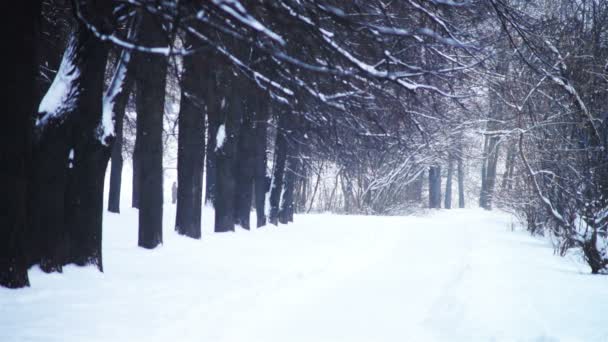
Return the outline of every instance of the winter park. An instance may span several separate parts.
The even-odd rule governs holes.
[[[0,342],[143,341],[328,341],[453,341],[608,342],[608,0],[49,0],[30,0],[13,3],[7,18],[12,34],[5,38],[8,92],[0,153]]]

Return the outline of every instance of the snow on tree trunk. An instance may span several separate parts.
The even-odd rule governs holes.
[[[123,159],[122,155],[123,139],[123,128],[125,111],[131,91],[133,80],[132,72],[127,71],[133,67],[129,65],[130,59],[130,52],[123,51],[119,60],[111,83],[109,88],[106,92],[103,103],[104,117],[103,125],[100,129],[101,138],[103,142],[110,131],[107,127],[108,116],[114,122],[114,126],[111,130],[114,135],[111,157],[111,170],[109,187],[108,208],[109,212],[120,213],[120,197],[122,177]]]
[[[241,121],[245,112],[245,102],[243,98],[244,91],[237,86],[238,82],[245,82],[237,76],[227,72],[223,81],[233,85],[230,89],[226,98],[222,99],[221,107],[221,124],[216,136],[216,146],[215,150],[216,168],[215,200],[214,204],[215,208],[215,232],[223,232],[234,231],[235,227],[235,210],[236,182],[237,148],[239,132],[241,125]]]
[[[34,151],[35,170],[33,175],[36,188],[32,200],[32,208],[37,208],[33,231],[39,235],[38,245],[41,268],[46,271],[61,271],[62,265],[69,263],[81,265],[94,264],[102,271],[102,260],[101,249],[104,176],[110,154],[111,135],[100,141],[100,128],[102,124],[102,100],[105,68],[107,57],[107,45],[96,39],[90,31],[80,24],[71,36],[59,70],[51,86],[40,104],[36,125],[37,140]],[[104,5],[99,8],[99,20],[107,16],[112,6]]]

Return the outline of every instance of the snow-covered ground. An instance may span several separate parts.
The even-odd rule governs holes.
[[[205,228],[203,240],[197,241],[179,236],[171,230],[175,206],[165,204],[165,245],[153,251],[137,248],[137,216],[135,210],[123,209],[122,215],[106,214],[104,226],[104,274],[92,268],[67,267],[63,274],[45,274],[37,269],[30,270],[31,288],[16,290],[0,289],[0,341],[306,341],[608,341],[608,277],[590,275],[583,263],[555,256],[547,242],[511,230],[511,218],[506,214],[468,209],[436,212],[416,217],[370,217],[321,214],[297,216],[295,224],[234,233],[212,234],[210,225],[212,214],[208,209],[204,212]]]

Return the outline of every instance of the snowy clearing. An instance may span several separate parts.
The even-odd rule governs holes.
[[[45,274],[36,269],[30,271],[32,287],[19,290],[0,289],[0,341],[390,341],[607,341],[608,277],[591,275],[583,263],[555,256],[548,242],[511,230],[512,219],[509,215],[470,209],[434,212],[422,217],[375,217],[324,215],[299,215],[293,225],[212,235],[208,218],[213,214],[206,208],[204,236],[201,242],[182,237],[172,231],[174,205],[165,204],[165,245],[153,251],[137,248],[137,216],[135,210],[123,209],[122,215],[106,214],[104,233],[104,275],[91,268],[66,267],[64,274]]]

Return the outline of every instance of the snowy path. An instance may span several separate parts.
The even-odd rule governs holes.
[[[178,236],[170,230],[174,207],[170,206],[166,214],[165,245],[156,251],[136,249],[136,217],[134,211],[126,211],[121,216],[107,214],[104,233],[105,275],[90,269],[67,268],[63,275],[46,275],[37,270],[31,270],[32,288],[16,291],[0,289],[0,341],[377,341],[608,341],[608,277],[589,275],[585,266],[571,259],[555,257],[549,244],[524,233],[510,231],[511,219],[508,215],[474,210],[441,211],[422,217],[371,217],[316,215],[298,216],[294,225],[233,234],[205,234],[202,241],[193,241]]]

